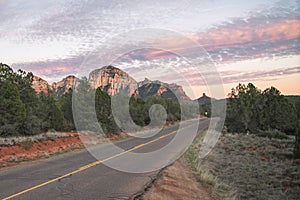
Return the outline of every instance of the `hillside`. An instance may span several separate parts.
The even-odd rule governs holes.
[[[153,81],[149,80],[150,79],[144,78],[146,79],[138,83],[138,93],[140,97],[145,99],[146,97],[151,96],[157,96],[170,99],[177,100],[177,96],[180,101],[191,101],[191,100],[185,93],[185,92],[181,86],[174,83],[172,84],[165,83],[157,80]]]
[[[293,159],[294,137],[289,137],[286,139],[271,139],[259,137],[253,134],[222,134],[216,145],[207,157],[199,161],[199,167],[197,173],[200,174],[200,179],[202,183],[206,183],[211,185],[213,189],[213,193],[223,199],[298,199],[300,190],[299,179],[300,175],[299,160]],[[198,154],[198,149],[201,144],[196,144],[193,150]],[[192,158],[190,162],[195,162]]]
[[[110,66],[106,66],[99,69],[97,69],[89,73],[88,81],[92,88],[100,88],[111,96],[121,93],[127,96],[132,96],[132,95],[140,97],[144,99],[150,96],[156,96],[169,99],[177,100],[177,96],[180,101],[186,102],[190,102],[191,100],[186,94],[181,86],[174,83],[170,84],[162,82],[158,80],[152,81],[146,78],[144,81],[138,82],[128,74],[120,69],[116,67]],[[70,90],[79,79],[73,75],[69,75],[61,80],[50,85],[47,81],[35,75],[32,86],[37,93],[43,92],[47,94],[50,90],[54,97],[58,98]]]
[[[46,94],[50,91],[52,90],[52,86],[48,84],[49,83],[45,80],[37,76],[33,76],[32,85],[32,86],[37,93],[44,92]]]
[[[70,75],[65,78],[64,78],[60,81],[51,85],[52,87],[52,91],[54,96],[58,98],[59,97],[60,97],[67,92],[71,87],[72,89],[77,80],[78,82],[78,78],[72,75]]]
[[[285,95],[285,98],[291,102],[292,104],[296,105],[296,103],[300,101],[300,95]]]
[[[111,66],[107,66],[100,69],[95,70],[90,73],[89,76],[88,80],[92,88],[96,88],[100,87],[101,89],[105,91],[111,96],[121,93],[129,96],[134,95],[137,89],[137,82],[125,72],[121,70],[118,68]]]
[[[208,105],[206,104],[211,104],[212,101],[215,101],[215,99],[208,96],[204,93],[203,94],[200,98],[199,98],[195,100],[194,101],[198,102],[200,106],[201,105],[205,104]]]

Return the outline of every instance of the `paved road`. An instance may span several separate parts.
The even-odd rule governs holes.
[[[47,159],[32,162],[12,167],[0,169],[0,199],[28,199],[32,200],[55,199],[130,199],[143,190],[157,175],[158,171],[143,173],[127,173],[113,169],[98,161],[86,150],[83,150],[64,154]],[[175,134],[172,134],[178,129],[178,125],[163,129],[161,132],[150,138],[131,138],[117,143],[117,145],[126,151],[117,157],[109,157],[108,162],[112,160],[126,158],[126,152],[149,152],[161,148],[170,142]],[[196,124],[190,121],[185,123],[182,129],[187,135],[192,134],[188,131]],[[199,122],[198,130],[205,129],[209,124],[209,120],[204,120]],[[182,151],[180,149],[170,154],[171,158]],[[99,149],[106,150],[106,145],[104,144],[99,146]]]

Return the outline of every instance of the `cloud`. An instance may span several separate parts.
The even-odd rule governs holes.
[[[165,48],[163,49],[143,49],[132,52],[125,57],[123,61],[130,61],[131,59],[146,60],[152,60],[178,57],[175,52],[180,52],[184,55],[188,55],[191,57],[203,56],[205,51],[209,54],[214,61],[218,63],[233,62],[263,57],[271,58],[276,56],[291,55],[298,55],[300,51],[300,20],[293,16],[278,18],[257,17],[248,19],[246,21],[243,19],[236,19],[231,22],[216,26],[204,32],[192,33],[187,33],[186,36],[199,43],[191,46],[192,42],[187,39],[180,39],[180,37],[162,37],[156,39],[156,43],[158,43]]]
[[[258,19],[254,18],[249,20],[246,22],[242,20],[236,20],[229,24],[222,25],[212,29],[204,33],[192,34],[189,35],[191,38],[197,41],[207,49],[209,50],[214,49],[225,48],[229,48],[235,46],[251,43],[275,42],[279,41],[295,39],[300,37],[300,19]]]
[[[295,7],[278,4],[269,9],[264,9],[233,18],[227,18],[222,22],[202,28],[203,20],[198,22],[197,12],[202,12],[198,3],[191,4],[192,6],[178,14],[170,9],[171,1],[161,5],[157,9],[151,10],[154,5],[148,3],[124,2],[90,1],[84,4],[73,1],[67,3],[53,4],[37,4],[32,2],[21,5],[15,4],[7,7],[9,12],[0,12],[0,16],[4,19],[1,25],[10,26],[15,15],[18,27],[20,18],[26,19],[17,30],[8,30],[9,33],[15,33],[13,37],[8,35],[4,37],[14,41],[21,46],[25,46],[23,41],[37,45],[46,44],[41,48],[48,50],[40,57],[44,58],[46,53],[58,52],[58,43],[65,48],[60,48],[61,57],[55,60],[46,59],[42,62],[15,62],[13,68],[20,68],[54,80],[83,69],[81,65],[88,52],[95,52],[96,47],[104,45],[107,51],[114,55],[118,55],[120,51],[110,48],[108,41],[116,35],[129,30],[147,27],[161,27],[176,30],[181,30],[186,39],[158,36],[150,41],[143,42],[154,42],[165,48],[159,49],[141,49],[124,54],[115,62],[116,66],[130,73],[135,74],[141,79],[152,74],[154,79],[170,82],[180,81],[182,77],[173,75],[180,72],[183,77],[188,77],[193,85],[205,84],[198,75],[194,75],[189,66],[183,58],[187,56],[187,61],[197,59],[200,64],[201,55],[204,59],[203,64],[210,61],[206,56],[210,56],[214,62],[222,64],[258,58],[280,58],[285,55],[299,55],[300,49],[300,27],[299,6]],[[242,72],[238,70],[224,69],[221,74],[225,82],[268,78],[272,79],[287,73],[300,73],[296,69],[286,66],[287,71],[277,69],[273,71],[256,68],[257,72],[253,72],[247,69]],[[84,68],[86,72],[110,63],[94,63],[95,65]],[[20,11],[33,7],[34,20],[27,14]],[[187,70],[170,73],[165,72],[173,66]],[[208,72],[201,72],[204,77],[213,79],[213,75]],[[190,45],[186,37],[196,41],[195,45]],[[32,56],[38,57],[39,50],[27,48],[36,53]],[[39,11],[47,6],[51,8],[45,13]],[[132,44],[121,48],[130,49],[137,44]],[[43,48],[48,45],[54,45],[52,49]],[[27,55],[16,51],[16,55],[23,55]],[[179,56],[174,52],[182,52]],[[14,50],[21,49],[15,46]],[[182,59],[177,60],[180,55]],[[14,56],[9,50],[9,54]],[[180,19],[185,21],[176,21]]]
[[[228,83],[246,82],[266,80],[276,80],[278,77],[283,76],[293,75],[298,74],[299,76],[300,71],[300,67],[292,67],[290,68],[283,68],[274,70],[270,70],[266,71],[265,70],[261,71],[251,72],[243,72],[232,74],[229,77],[228,74],[225,76],[224,76],[223,80],[225,84]]]
[[[11,66],[15,69],[22,69],[28,72],[32,72],[33,74],[41,77],[50,82],[54,81],[58,81],[67,75],[71,75],[71,74],[75,75],[79,72],[77,71],[84,58],[83,54],[82,56],[73,57],[71,58],[58,60],[50,61],[33,62],[29,63],[16,63]]]

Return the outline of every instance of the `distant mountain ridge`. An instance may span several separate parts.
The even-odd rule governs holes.
[[[169,98],[175,100],[178,98],[181,101],[191,101],[191,100],[186,94],[182,87],[183,86],[178,85],[174,83],[170,84],[159,81],[158,80],[152,81],[146,78],[142,81],[138,83],[138,93],[141,98],[146,98],[149,96],[159,96],[165,98]]]
[[[79,80],[78,78],[72,75],[70,75],[64,78],[60,81],[58,82],[54,82],[54,83],[50,85],[47,81],[39,77],[34,75],[33,78],[32,84],[32,88],[38,93],[40,93],[42,92],[46,94],[51,93],[53,94],[53,96],[58,98],[60,97],[67,92],[68,92],[70,88],[72,88],[76,81]]]
[[[76,84],[76,80],[77,82],[79,79],[73,75],[70,75],[64,78],[60,81],[51,85],[52,87],[52,91],[54,96],[56,97],[60,97],[64,94],[69,91],[70,88],[73,88],[74,84]]]
[[[105,91],[111,96],[121,93],[122,94],[130,96],[134,95],[142,98],[146,98],[149,96],[158,96],[162,97],[177,100],[177,96],[180,101],[191,101],[181,86],[174,83],[170,84],[162,82],[158,80],[153,81],[146,78],[142,81],[138,82],[130,76],[125,72],[116,67],[110,66],[106,66],[99,69],[94,70],[89,74],[88,81],[92,88],[96,88],[100,87],[104,91]],[[51,92],[54,96],[58,98],[65,94],[69,89],[73,87],[75,83],[80,79],[75,76],[69,75],[61,80],[50,85],[47,81],[39,77],[35,76],[32,83],[32,87],[39,93],[42,92],[46,93]]]
[[[200,98],[199,98],[193,101],[197,101],[199,104],[200,105],[206,104],[207,105],[212,103],[210,102],[217,100],[208,96],[204,93],[203,94]]]
[[[47,93],[52,90],[52,86],[48,84],[49,83],[45,80],[37,76],[33,76],[32,87],[37,93],[45,92],[43,93],[47,94]]]

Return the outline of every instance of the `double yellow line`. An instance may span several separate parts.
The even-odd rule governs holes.
[[[132,151],[140,148],[144,146],[152,143],[162,139],[171,135],[177,132],[178,131],[174,131],[170,133],[159,137],[155,139],[150,141],[136,146],[128,150],[124,151],[120,153],[110,157],[103,160],[97,161],[94,162],[83,166],[74,171],[68,173],[40,184],[22,191],[5,198],[2,200],[8,200],[21,195],[28,192],[39,188],[54,182],[67,177],[73,175],[82,171],[100,164],[117,157]]]

